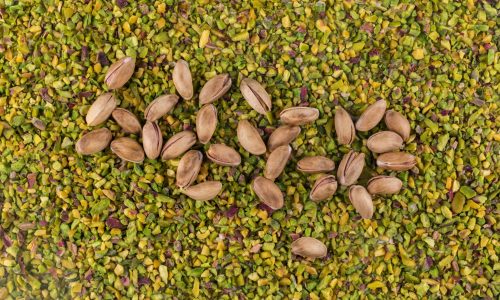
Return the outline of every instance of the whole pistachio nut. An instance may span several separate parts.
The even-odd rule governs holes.
[[[228,73],[220,74],[207,81],[201,90],[199,96],[200,104],[202,105],[211,103],[217,100],[223,96],[231,87],[232,81]]]
[[[403,145],[403,140],[400,135],[394,132],[390,131],[380,131],[370,136],[367,142],[367,146],[372,152],[377,153],[382,153],[394,151],[399,150]]]
[[[195,150],[191,150],[186,152],[183,156],[179,162],[176,175],[176,185],[181,188],[186,188],[192,184],[196,179],[200,170],[203,159],[203,154],[199,151]]]
[[[307,258],[312,258],[312,259],[325,257],[327,254],[327,248],[324,243],[314,238],[310,237],[302,237],[292,242],[291,247],[291,251],[293,254]]]
[[[259,113],[264,115],[272,109],[272,104],[270,96],[261,84],[255,80],[250,78],[244,78],[241,82],[240,86],[240,90],[243,96],[252,108]]]
[[[125,109],[121,108],[116,108],[112,113],[113,118],[123,130],[124,132],[129,133],[136,134],[140,132],[141,132],[141,125],[139,119],[131,112]]]
[[[101,128],[89,132],[84,135],[79,139],[75,145],[75,149],[79,154],[86,155],[94,154],[103,150],[108,146],[112,138],[112,134],[110,130],[106,128]]]
[[[356,211],[360,214],[362,218],[367,219],[371,219],[373,215],[374,211],[373,203],[372,199],[370,195],[364,187],[359,185],[352,185],[349,190],[349,198]]]
[[[260,155],[266,153],[266,146],[259,133],[257,129],[247,120],[241,120],[238,122],[237,133],[238,141],[243,148],[250,153],[256,155]]]
[[[177,61],[175,66],[173,70],[172,77],[174,85],[178,93],[186,100],[192,99],[194,92],[192,79],[192,75],[189,66],[189,64],[184,60],[181,59]]]
[[[269,137],[267,143],[268,147],[268,151],[270,152],[274,151],[277,147],[289,144],[297,138],[301,131],[300,127],[298,126],[283,125],[274,130]]]
[[[379,100],[367,107],[366,109],[359,118],[356,123],[356,129],[360,131],[368,131],[376,126],[384,116],[387,106],[386,100]]]
[[[377,166],[387,170],[402,171],[408,170],[412,168],[416,165],[416,157],[408,153],[402,152],[389,152],[379,155],[377,158]]]
[[[274,180],[282,173],[291,155],[292,149],[289,145],[285,145],[277,148],[270,154],[266,162],[265,170],[264,171],[264,175],[267,179]]]
[[[323,175],[315,181],[315,183],[310,193],[310,199],[316,202],[325,200],[333,196],[337,190],[338,184],[333,175]]]
[[[146,120],[152,122],[156,121],[172,110],[177,103],[179,98],[176,94],[167,94],[158,97],[151,102],[146,108],[144,114]]]
[[[312,123],[319,118],[319,110],[315,108],[307,107],[303,107],[297,106],[299,107],[292,107],[285,109],[280,113],[280,117],[281,121],[285,124],[292,125],[304,125],[310,123]]]
[[[163,160],[167,160],[175,158],[181,155],[192,147],[196,142],[196,136],[193,131],[185,130],[174,135],[166,142],[161,151],[161,156]]]
[[[297,162],[297,170],[301,171],[305,173],[317,173],[328,172],[333,171],[335,167],[335,163],[330,159],[326,157],[322,156],[309,156],[311,157],[306,157]]]
[[[190,186],[184,189],[181,189],[181,192],[193,199],[199,201],[207,201],[212,199],[216,197],[220,192],[222,188],[222,183],[219,181],[208,181]]]
[[[224,166],[238,166],[241,162],[241,157],[239,153],[234,149],[226,145],[222,144],[212,144],[207,151],[206,154],[209,159],[217,164]]]
[[[282,192],[279,188],[273,181],[261,176],[257,176],[254,180],[252,184],[252,188],[255,193],[261,202],[265,204],[274,210],[280,209],[284,204],[284,200]]]
[[[122,87],[132,76],[134,72],[135,66],[135,59],[131,57],[124,57],[111,65],[108,70],[105,76],[105,82],[109,89],[117,89]]]
[[[162,134],[160,128],[156,122],[151,122],[147,121],[143,128],[142,134],[144,151],[146,155],[149,159],[156,159],[160,154],[162,147],[163,143],[163,139]]]
[[[402,181],[398,178],[391,176],[387,176],[381,175],[371,178],[368,182],[367,190],[371,194],[398,194],[402,187]]]
[[[89,109],[86,116],[86,121],[89,126],[95,126],[100,124],[106,121],[112,113],[116,107],[117,103],[116,99],[112,93],[106,93],[99,96],[94,102]]]
[[[196,132],[200,143],[205,144],[209,142],[215,131],[218,123],[217,115],[217,111],[214,105],[210,104],[205,104],[198,112],[196,118]]]
[[[389,130],[393,131],[400,135],[404,141],[408,140],[411,130],[410,124],[407,118],[405,117],[400,113],[396,111],[392,110],[388,110],[385,115],[385,123]]]
[[[350,152],[344,155],[339,165],[337,173],[337,177],[340,184],[344,186],[349,186],[355,183],[361,174],[363,170],[365,163],[365,154],[361,153],[355,152],[351,150]]]
[[[112,141],[110,147],[113,153],[123,160],[136,163],[141,163],[144,159],[144,152],[142,146],[136,141],[130,138],[126,137],[121,137]]]
[[[341,107],[339,105],[336,109],[334,120],[337,137],[338,142],[343,145],[350,145],[354,141],[355,137],[355,127],[351,117],[348,112]]]

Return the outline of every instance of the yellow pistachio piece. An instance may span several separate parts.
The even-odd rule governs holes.
[[[192,147],[196,142],[196,135],[191,131],[185,130],[174,135],[167,141],[163,147],[161,152],[161,156],[163,160],[167,160],[175,158],[181,155]]]
[[[291,251],[293,254],[307,258],[321,258],[327,256],[327,248],[324,243],[314,238],[310,237],[302,237],[292,242],[291,247]]]
[[[267,145],[270,152],[274,151],[277,147],[289,144],[297,138],[301,131],[300,127],[298,126],[283,125],[274,130],[269,137]]]
[[[126,137],[122,137],[116,139],[112,141],[110,147],[113,153],[123,160],[132,162],[137,163],[141,163],[144,159],[144,152],[142,146],[136,141],[130,138]]]
[[[298,107],[291,107],[283,110],[280,114],[280,118],[283,123],[290,125],[304,125],[310,123],[312,123],[319,118],[319,110],[315,108],[307,107],[302,107],[296,106]]]
[[[178,93],[186,100],[192,99],[194,92],[191,72],[189,68],[189,64],[180,58],[177,62],[173,70],[172,77],[174,85]]]
[[[222,188],[222,185],[220,181],[208,181],[190,186],[184,189],[181,189],[181,192],[193,199],[199,201],[207,201],[212,199],[216,197],[220,192]]]
[[[113,118],[123,130],[124,132],[129,133],[137,134],[137,133],[141,132],[141,125],[139,119],[131,112],[125,109],[121,108],[116,108],[112,113]]]
[[[398,178],[392,176],[388,176],[380,175],[382,176],[377,176],[370,179],[368,183],[367,189],[370,194],[394,194],[399,193],[402,187],[402,181]]]
[[[196,118],[196,132],[200,143],[205,144],[209,142],[215,131],[218,123],[217,116],[217,111],[214,105],[210,104],[205,104],[198,112]]]
[[[240,90],[243,96],[252,108],[259,113],[264,115],[272,109],[272,104],[270,96],[262,86],[260,83],[253,79],[248,78],[244,78],[241,82],[240,86]]]
[[[177,103],[179,98],[177,95],[172,94],[163,95],[158,97],[149,104],[146,108],[144,114],[146,120],[152,122],[156,121],[172,110]]]
[[[388,170],[403,171],[408,170],[412,168],[416,165],[416,157],[408,153],[402,152],[389,152],[379,155],[377,158],[377,166]]]
[[[351,117],[348,112],[343,109],[340,105],[336,110],[334,120],[337,137],[338,142],[343,145],[350,145],[354,141],[355,137],[355,127]]]
[[[383,153],[398,150],[403,146],[403,140],[400,135],[394,132],[390,131],[381,131],[376,133],[369,137],[367,141],[367,146],[372,152],[377,153]]]
[[[390,110],[386,112],[385,117],[385,123],[389,130],[393,131],[400,135],[404,141],[408,140],[411,130],[410,124],[407,118],[402,115],[402,114],[398,112],[393,110]]]
[[[356,211],[360,214],[362,218],[367,219],[371,219],[374,213],[374,209],[372,199],[370,195],[364,187],[359,185],[352,185],[349,190],[349,198]]]
[[[109,89],[117,89],[123,86],[132,76],[134,72],[135,66],[135,59],[130,57],[124,57],[111,65],[108,70],[105,76],[105,82]]]
[[[221,144],[212,144],[209,148],[206,153],[208,158],[212,161],[220,165],[225,166],[238,166],[241,162],[241,157],[239,153],[235,150],[227,145]]]
[[[281,191],[277,185],[273,181],[261,176],[257,176],[254,180],[252,184],[252,188],[255,193],[261,202],[262,202],[274,210],[280,209],[284,204],[283,195]]]
[[[148,120],[144,126],[142,133],[144,151],[146,155],[149,159],[156,159],[160,154],[162,147],[163,143],[163,139],[162,134],[158,125],[156,122],[150,122]]]
[[[338,168],[337,177],[340,184],[344,186],[348,186],[353,184],[357,181],[363,170],[365,163],[364,158],[365,160],[365,155],[362,153],[355,152],[351,150],[351,151],[344,156],[341,161]]]
[[[311,157],[306,157],[297,162],[297,170],[307,173],[317,173],[328,172],[333,171],[335,167],[335,163],[330,159],[326,157],[320,156],[309,156]]]
[[[247,120],[241,120],[238,122],[237,133],[238,141],[243,148],[250,153],[256,155],[260,155],[266,153],[266,146],[261,137],[257,129]]]
[[[338,185],[333,175],[324,175],[317,179],[310,193],[310,200],[317,202],[325,200],[333,196],[337,189]]]
[[[264,176],[270,180],[274,180],[281,174],[285,167],[291,155],[292,149],[289,145],[285,145],[277,148],[270,154],[267,160],[264,172]]]
[[[84,155],[88,155],[96,153],[101,151],[105,149],[109,144],[112,138],[112,134],[110,130],[106,128],[101,128],[89,132],[80,138],[75,145],[75,149],[77,153]]]
[[[191,150],[186,152],[183,156],[179,162],[176,175],[176,185],[181,188],[186,188],[192,184],[196,179],[200,170],[203,159],[203,154],[199,151],[195,150]]]
[[[200,104],[202,105],[214,102],[221,97],[230,89],[232,82],[231,78],[230,78],[229,74],[225,73],[226,74],[219,74],[207,81],[201,90],[199,96]]]
[[[356,129],[360,131],[368,131],[376,126],[384,116],[387,106],[386,100],[379,100],[367,107],[366,109],[359,118],[356,123]]]
[[[94,102],[89,109],[86,116],[86,121],[89,126],[95,126],[105,122],[109,117],[117,106],[117,102],[115,98],[112,93],[106,93],[99,96]]]

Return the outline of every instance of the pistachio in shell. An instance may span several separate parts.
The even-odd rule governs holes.
[[[404,141],[407,141],[410,136],[411,130],[410,124],[407,118],[405,117],[400,113],[396,111],[392,110],[388,110],[385,115],[385,123],[389,130],[393,131],[400,135]]]
[[[131,112],[123,108],[116,108],[112,113],[113,118],[123,130],[124,132],[134,134],[141,132],[141,125],[139,119]]]
[[[310,156],[304,158],[297,162],[297,170],[301,171],[305,173],[312,173],[310,174],[317,173],[328,172],[333,171],[335,167],[335,163],[330,159],[326,157],[322,156]]]
[[[189,66],[189,64],[184,60],[181,59],[176,62],[172,75],[173,82],[176,89],[183,99],[188,100],[192,98],[194,93],[192,78],[192,75]]]
[[[382,153],[394,151],[399,150],[403,145],[403,140],[400,135],[394,132],[390,131],[381,131],[376,133],[369,137],[367,141],[367,146],[372,152],[377,153]]]
[[[285,109],[280,113],[280,117],[281,121],[285,124],[292,125],[303,125],[311,123],[318,119],[319,115],[319,110],[315,108],[307,107],[302,107],[298,106],[296,107],[292,107]]]
[[[295,255],[301,256],[306,258],[310,258],[312,259],[325,257],[327,254],[327,248],[324,243],[314,238],[310,237],[302,237],[292,242],[291,247],[291,252]]]
[[[206,153],[208,158],[215,163],[224,166],[238,166],[241,162],[241,157],[239,153],[234,149],[226,145],[222,144],[212,144],[209,148]]]
[[[298,126],[283,125],[274,130],[271,134],[268,139],[268,151],[272,152],[279,146],[287,145],[294,141],[300,133],[301,131],[300,127]]]
[[[84,135],[79,139],[75,145],[75,149],[77,153],[84,155],[90,155],[101,151],[105,149],[109,145],[112,138],[112,134],[110,130],[106,128],[101,128],[89,132]]]
[[[144,151],[146,155],[149,159],[156,159],[160,154],[163,144],[163,139],[162,134],[160,128],[156,122],[151,122],[147,121],[143,128],[142,134]]]
[[[141,163],[144,159],[144,152],[142,146],[136,141],[130,138],[126,137],[121,137],[112,141],[110,147],[113,153],[123,160],[136,163]]]
[[[374,208],[371,196],[363,186],[357,185],[352,185],[349,190],[349,198],[356,211],[360,214],[362,218],[367,219],[371,219],[374,212]]]
[[[163,147],[161,152],[161,156],[163,160],[167,160],[175,158],[181,155],[192,147],[196,142],[196,136],[193,131],[185,130],[174,135],[167,141]]]
[[[241,93],[250,106],[256,111],[260,114],[264,115],[271,111],[272,107],[271,97],[260,83],[253,79],[249,78],[245,78],[241,81],[240,88]]]
[[[337,173],[337,177],[340,184],[344,186],[349,186],[353,184],[357,181],[363,170],[365,163],[364,159],[366,158],[364,153],[355,152],[351,150],[350,152],[344,155],[339,165]]]
[[[336,133],[338,142],[343,145],[350,145],[354,141],[355,137],[355,127],[351,117],[347,111],[342,108],[343,107],[337,106],[334,119],[335,129]]]
[[[359,118],[356,123],[356,129],[363,132],[368,131],[376,126],[384,116],[387,106],[386,100],[379,100],[367,107],[366,109]]]
[[[184,189],[181,189],[181,192],[193,199],[199,201],[207,201],[212,199],[216,197],[220,192],[222,188],[222,183],[219,181],[207,181],[194,185],[190,186]]]
[[[370,194],[381,194],[386,195],[399,193],[402,187],[402,182],[398,177],[380,175],[372,178],[368,182],[367,189]]]
[[[106,93],[99,96],[94,102],[89,109],[86,116],[86,121],[89,126],[96,126],[106,121],[112,113],[116,107],[117,103],[116,99],[112,93]]]
[[[196,118],[196,132],[200,143],[205,144],[209,142],[215,131],[218,123],[217,115],[217,111],[214,105],[210,104],[205,104],[198,112]]]
[[[377,166],[387,170],[402,171],[408,170],[413,168],[416,164],[416,157],[408,153],[402,152],[388,152],[383,154],[382,154],[377,157]]]
[[[282,173],[291,155],[292,149],[289,145],[285,145],[277,148],[270,154],[266,162],[265,170],[264,171],[264,175],[267,179],[274,180]]]
[[[220,98],[230,89],[232,82],[231,78],[230,78],[229,74],[225,73],[223,74],[219,74],[207,81],[201,90],[199,96],[200,104],[202,105],[214,102]]]
[[[257,176],[254,180],[252,184],[252,188],[255,193],[261,202],[265,204],[274,210],[280,209],[284,204],[283,194],[277,185],[273,181],[261,176]]]
[[[256,155],[260,155],[266,153],[266,146],[261,137],[257,129],[247,120],[239,120],[237,130],[237,135],[239,143],[245,150],[252,154]]]
[[[108,70],[105,76],[105,82],[109,89],[117,89],[122,87],[132,76],[134,72],[135,66],[135,59],[131,57],[124,57],[111,65]]]
[[[338,184],[333,175],[323,175],[315,181],[315,183],[310,193],[310,200],[317,202],[325,200],[333,196],[337,190]]]
[[[186,152],[180,160],[178,166],[176,176],[176,185],[181,188],[186,188],[192,184],[196,179],[200,170],[203,159],[203,154],[199,151],[195,150],[191,150]]]
[[[156,121],[172,110],[177,103],[179,98],[176,94],[167,94],[158,97],[151,102],[146,108],[144,114],[146,120],[152,122]]]

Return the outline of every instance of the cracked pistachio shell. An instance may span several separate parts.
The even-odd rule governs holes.
[[[144,159],[144,152],[142,146],[136,141],[130,138],[126,137],[122,137],[116,139],[112,141],[110,147],[113,153],[123,160],[136,163],[141,163]]]
[[[175,158],[181,155],[192,147],[196,142],[196,136],[193,131],[185,130],[174,135],[167,141],[163,147],[161,152],[161,156],[163,160],[167,160]]]
[[[272,152],[279,146],[287,145],[294,141],[301,132],[301,128],[298,126],[283,125],[274,130],[269,137],[267,145],[268,145],[268,151]]]
[[[327,256],[327,248],[324,243],[314,238],[310,237],[302,237],[292,242],[291,247],[291,251],[293,254],[307,258],[321,258]]]
[[[372,199],[370,195],[364,187],[359,185],[352,185],[349,190],[349,198],[356,211],[360,214],[362,218],[367,219],[371,219],[374,213],[374,209]]]
[[[160,154],[162,147],[163,143],[163,139],[161,131],[157,123],[148,121],[144,126],[142,131],[143,145],[144,151],[146,155],[149,159],[156,159]]]
[[[89,109],[86,116],[86,121],[89,126],[95,126],[100,124],[106,121],[112,113],[116,107],[117,103],[116,99],[112,93],[106,93],[99,96],[94,102]]]
[[[385,117],[385,123],[389,130],[393,131],[400,135],[404,141],[408,140],[411,130],[410,124],[407,118],[402,115],[402,114],[398,112],[393,110],[390,110],[386,112]]]
[[[280,209],[284,204],[284,200],[283,195],[281,191],[277,185],[273,181],[261,176],[257,176],[254,180],[252,184],[252,188],[255,193],[261,202],[265,204],[274,210]]]
[[[121,108],[116,108],[112,113],[113,118],[123,130],[124,132],[129,133],[137,134],[137,133],[141,132],[141,125],[139,119],[131,112],[125,109]]]
[[[379,100],[367,107],[366,109],[359,118],[356,123],[356,129],[360,131],[368,131],[376,126],[384,116],[387,106],[386,100]]]
[[[189,68],[189,64],[181,59],[177,61],[173,70],[172,77],[174,85],[177,91],[185,100],[190,100],[193,96],[194,92],[191,72]]]
[[[306,157],[297,162],[297,170],[301,171],[305,173],[317,173],[328,172],[333,171],[335,167],[335,163],[330,159],[326,157],[320,156],[309,156],[311,157]]]
[[[403,145],[403,139],[397,133],[390,131],[380,131],[370,136],[367,142],[367,146],[372,152],[377,153],[382,153],[394,151],[399,150]]]
[[[105,82],[109,89],[117,89],[123,86],[132,76],[134,72],[135,66],[135,59],[131,57],[124,57],[111,65],[108,70],[105,76]]]
[[[199,151],[195,150],[191,150],[186,152],[180,160],[178,166],[176,176],[176,185],[181,188],[186,188],[192,184],[196,179],[199,173],[203,159],[203,154]]]
[[[333,196],[337,190],[338,184],[333,175],[324,175],[319,178],[316,181],[310,192],[310,199],[313,201],[320,201],[325,200]]]
[[[217,111],[214,105],[210,104],[205,104],[198,112],[196,118],[196,132],[200,143],[205,144],[209,142],[215,131],[218,123],[217,115]]]
[[[280,113],[280,117],[281,121],[285,124],[292,125],[304,125],[310,123],[312,123],[319,118],[319,110],[315,108],[307,107],[303,107],[297,106],[299,107],[292,107],[285,109]]]
[[[343,107],[338,106],[336,110],[334,120],[336,133],[338,142],[343,145],[350,145],[354,141],[355,137],[355,127],[351,117],[347,111],[342,108]]]
[[[377,158],[377,166],[387,170],[402,171],[408,170],[412,168],[416,165],[416,157],[408,153],[402,152],[389,152],[379,155]]]
[[[106,128],[101,128],[89,132],[82,136],[77,142],[75,146],[75,149],[79,154],[86,155],[94,154],[103,150],[109,145],[112,138],[112,134],[110,130]]]
[[[195,200],[200,201],[207,201],[212,199],[216,197],[220,192],[222,188],[222,185],[220,181],[208,181],[190,186],[186,188],[181,190],[182,193]]]
[[[146,120],[152,122],[156,121],[172,110],[177,103],[179,98],[177,95],[172,94],[163,95],[158,97],[151,102],[146,108],[144,114]]]
[[[398,194],[402,187],[402,181],[398,178],[391,176],[386,176],[382,175],[371,178],[368,182],[367,189],[370,194]]]
[[[201,90],[199,96],[200,104],[204,105],[205,104],[211,103],[222,97],[231,87],[232,81],[228,73],[223,74],[219,74],[207,81]]]
[[[292,149],[289,145],[285,145],[277,148],[270,154],[266,162],[265,170],[264,171],[264,175],[267,179],[274,180],[282,173],[291,155]]]
[[[238,166],[241,162],[241,157],[239,153],[234,149],[226,145],[222,144],[212,144],[209,148],[206,153],[208,158],[215,163],[224,166]]]
[[[247,120],[241,120],[238,122],[237,133],[238,141],[243,148],[250,153],[256,155],[260,155],[266,153],[266,146],[259,133],[257,129]]]
[[[363,170],[365,163],[364,159],[366,154],[362,153],[355,152],[351,150],[350,152],[344,155],[339,165],[337,173],[337,177],[340,184],[344,186],[348,186],[353,184],[357,181]]]
[[[272,104],[270,96],[263,87],[260,83],[253,79],[245,78],[241,81],[240,88],[241,93],[248,103],[253,109],[259,113],[264,115],[272,109]]]

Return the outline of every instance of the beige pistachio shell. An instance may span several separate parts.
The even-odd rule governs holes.
[[[402,152],[389,152],[379,155],[377,158],[377,166],[388,170],[403,171],[408,170],[412,168],[416,165],[416,157],[408,153]]]
[[[382,176],[377,176],[370,179],[368,183],[367,189],[370,194],[398,194],[402,187],[402,181],[398,178],[391,176],[386,176],[380,175]]]
[[[338,185],[333,175],[324,175],[317,179],[310,193],[310,199],[315,202],[326,200],[334,195],[337,189]]]
[[[241,120],[238,122],[237,133],[238,141],[243,148],[250,153],[256,155],[260,155],[266,153],[266,146],[261,137],[257,129],[247,120]]]
[[[394,132],[390,131],[381,131],[376,133],[369,137],[367,141],[367,146],[372,152],[377,153],[382,153],[394,151],[399,150],[403,145],[403,140],[400,135]]]
[[[106,121],[112,113],[116,107],[117,103],[116,99],[112,93],[106,93],[99,96],[94,102],[89,109],[86,116],[86,121],[89,126],[96,126]]]
[[[357,181],[363,170],[365,163],[365,154],[351,151],[349,153],[345,154],[340,163],[338,168],[337,175],[338,180],[341,185],[345,186],[349,186],[353,184]]]
[[[176,175],[176,185],[181,188],[186,188],[192,184],[196,179],[199,173],[203,159],[203,154],[199,151],[195,150],[191,150],[186,152],[183,156],[179,162]]]
[[[328,172],[333,171],[335,167],[335,163],[330,159],[326,157],[320,156],[309,156],[311,157],[306,157],[297,162],[297,170],[301,171],[305,173],[317,173]]]
[[[216,197],[220,192],[222,188],[222,185],[220,181],[208,181],[190,186],[184,189],[181,189],[181,192],[193,199],[199,201],[207,201],[212,199]]]
[[[270,154],[267,160],[264,172],[265,177],[271,180],[275,180],[283,171],[291,155],[292,149],[289,145],[285,145],[277,148]]]
[[[301,131],[299,126],[284,125],[279,127],[271,133],[267,143],[268,147],[268,151],[273,152],[277,147],[289,144],[297,138]]]
[[[82,136],[76,143],[75,148],[76,152],[83,155],[90,155],[101,151],[105,149],[109,145],[112,138],[112,134],[110,130],[106,128],[101,128],[89,132]]]
[[[274,210],[280,209],[284,204],[283,194],[277,185],[273,181],[261,176],[257,176],[254,180],[252,184],[252,188],[255,193],[261,202],[262,202]]]
[[[336,133],[338,142],[343,145],[350,145],[354,141],[355,137],[355,127],[351,117],[347,111],[345,111],[342,107],[338,106],[336,110],[334,120]]]
[[[146,108],[144,114],[146,120],[152,122],[156,121],[172,110],[177,103],[179,98],[177,95],[172,94],[163,95],[158,97],[149,104]]]
[[[205,104],[211,103],[222,97],[231,87],[232,81],[228,73],[223,74],[219,74],[207,81],[201,90],[199,96],[200,104],[204,105]]]
[[[149,159],[156,159],[160,154],[163,144],[163,139],[161,131],[157,123],[155,122],[151,122],[147,121],[143,128],[142,134],[144,151],[146,155]]]
[[[218,123],[217,115],[217,111],[214,105],[210,104],[205,104],[198,112],[196,118],[196,132],[200,143],[205,144],[209,142],[215,131]]]
[[[386,112],[385,117],[385,123],[389,130],[393,131],[397,133],[401,136],[404,141],[408,140],[409,137],[411,132],[411,128],[408,119],[398,112],[393,110],[390,110]]]
[[[307,258],[321,258],[327,256],[327,248],[324,243],[314,238],[310,237],[302,237],[292,242],[291,247],[291,251],[293,254]]]
[[[371,219],[374,213],[374,209],[372,199],[370,195],[364,187],[359,185],[352,185],[349,190],[349,198],[356,211],[360,214],[362,218],[367,219]]]
[[[192,99],[194,92],[191,72],[188,63],[181,59],[177,61],[175,66],[173,70],[172,77],[174,85],[178,93],[186,100]]]
[[[374,103],[367,107],[367,108],[362,114],[356,123],[356,129],[360,131],[368,131],[376,126],[384,116],[387,106],[386,100],[379,100]]]
[[[239,153],[234,149],[226,145],[222,144],[212,144],[209,148],[206,153],[209,159],[217,164],[224,166],[238,166],[241,162],[241,157]]]
[[[284,124],[293,125],[303,125],[311,123],[318,119],[319,115],[319,110],[315,108],[307,107],[292,107],[283,110],[280,114],[280,119]]]
[[[136,134],[140,132],[141,132],[141,125],[139,119],[131,112],[125,109],[121,108],[116,108],[112,113],[113,118],[123,130],[124,132],[129,133]]]
[[[161,152],[161,156],[163,160],[167,160],[175,158],[181,155],[192,147],[196,142],[196,136],[193,131],[185,130],[174,135],[167,141],[163,147]]]
[[[109,89],[117,89],[123,86],[132,76],[134,72],[135,66],[135,59],[130,57],[124,57],[111,65],[108,70],[105,76],[105,82]]]
[[[270,96],[263,87],[260,83],[253,79],[248,78],[244,78],[241,82],[240,86],[240,90],[243,96],[252,108],[259,113],[264,115],[272,109],[272,104]]]
[[[142,146],[136,141],[130,138],[126,137],[122,137],[116,139],[112,141],[110,147],[113,153],[123,160],[136,163],[141,163],[144,159],[144,152]]]

